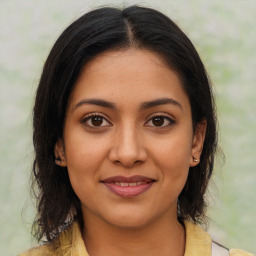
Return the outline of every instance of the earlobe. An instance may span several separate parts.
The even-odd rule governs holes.
[[[203,120],[196,125],[196,127],[193,138],[191,153],[190,167],[193,167],[200,163],[200,158],[203,148],[205,137],[207,125],[207,121],[205,120]]]
[[[56,143],[54,149],[55,159],[55,163],[60,166],[62,167],[66,167],[67,165],[66,166],[66,161],[65,157],[63,141],[60,138]]]

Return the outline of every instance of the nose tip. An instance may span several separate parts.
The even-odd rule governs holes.
[[[121,138],[120,137],[114,142],[109,155],[109,158],[113,163],[121,165],[127,168],[131,168],[135,165],[137,165],[141,164],[146,161],[147,157],[147,153],[144,147],[143,148],[143,143],[136,137],[138,136],[128,136],[128,134],[125,134],[127,135]]]
[[[127,168],[130,168],[136,165],[138,165],[144,162],[145,161],[142,156],[141,158],[139,155],[140,154],[128,154],[127,152],[124,154],[118,154],[114,161],[112,161],[116,164],[117,164],[121,165]]]

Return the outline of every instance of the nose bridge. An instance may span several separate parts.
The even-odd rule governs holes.
[[[143,141],[140,137],[139,129],[136,127],[136,123],[132,122],[127,122],[126,124],[120,125],[116,132],[115,137],[111,151],[112,156],[111,158],[114,162],[122,164],[124,166],[129,167],[135,164],[136,163],[141,163],[145,161],[147,156],[146,151],[143,145]]]
[[[119,141],[118,146],[120,150],[128,153],[128,152],[132,153],[137,151],[139,146],[138,135],[138,131],[136,131],[136,129],[135,125],[131,124],[127,125],[125,125],[120,129],[117,140]]]

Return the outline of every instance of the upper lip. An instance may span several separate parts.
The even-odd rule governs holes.
[[[151,182],[155,181],[154,179],[147,177],[138,175],[134,175],[134,176],[127,177],[123,176],[114,176],[101,180],[101,182],[107,183],[122,182],[126,183],[139,182]]]

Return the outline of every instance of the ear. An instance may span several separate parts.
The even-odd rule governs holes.
[[[200,163],[200,158],[203,148],[205,137],[207,125],[207,121],[206,120],[200,121],[202,122],[197,123],[193,137],[191,153],[190,166],[191,167],[193,167]]]
[[[59,139],[56,143],[54,148],[55,158],[55,163],[58,165],[62,167],[66,167],[67,166],[65,157],[64,144],[62,139]]]

